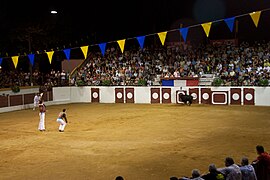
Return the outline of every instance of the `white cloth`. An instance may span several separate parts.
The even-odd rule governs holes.
[[[61,118],[57,118],[56,122],[57,120],[57,123],[61,124],[59,126],[59,130],[62,131],[64,131],[65,127],[67,123],[62,119]]]
[[[34,100],[34,107],[33,105],[34,109],[33,107],[34,111],[37,106],[38,108],[40,97],[38,95],[35,95]]]
[[[222,168],[218,168],[217,170],[226,175],[226,180],[242,180],[242,174],[239,166],[235,164],[233,164],[230,166]]]
[[[39,127],[38,125],[38,130],[45,130],[45,112],[41,112],[43,113],[39,113],[40,118]]]

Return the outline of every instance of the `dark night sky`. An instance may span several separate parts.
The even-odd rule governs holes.
[[[91,43],[107,42],[141,35],[145,35],[168,30],[178,28],[180,23],[183,23],[184,27],[205,22],[236,16],[254,11],[266,9],[270,7],[270,0],[178,0],[156,0],[104,1],[85,1],[59,2],[50,0],[46,1],[20,1],[16,2],[8,0],[1,1],[0,9],[1,33],[0,38],[6,38],[10,30],[22,24],[26,23],[43,22],[43,21],[56,23],[58,27],[56,31],[66,39],[78,39],[88,37],[92,38]],[[50,9],[56,9],[59,13],[56,15],[50,14]]]

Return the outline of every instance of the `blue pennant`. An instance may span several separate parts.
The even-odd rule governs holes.
[[[140,45],[141,49],[143,49],[144,45],[145,36],[138,36],[137,39]]]

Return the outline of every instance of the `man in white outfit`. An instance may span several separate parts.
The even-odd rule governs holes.
[[[38,108],[40,97],[39,93],[38,92],[34,97],[34,102],[33,109],[34,111],[37,106]]]
[[[61,124],[59,126],[59,132],[64,132],[65,127],[68,122],[67,119],[66,109],[63,109],[63,111],[59,113],[57,120],[56,119],[57,123]]]
[[[42,98],[39,102],[39,112],[40,110],[39,115],[40,119],[38,129],[40,131],[45,131],[45,119],[46,107],[44,103],[44,101]]]

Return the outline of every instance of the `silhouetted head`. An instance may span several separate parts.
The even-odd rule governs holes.
[[[244,166],[249,164],[249,161],[247,157],[243,157],[241,161],[241,165]]]
[[[192,172],[192,176],[193,178],[200,177],[200,171],[197,169],[193,169]]]
[[[225,164],[226,166],[230,166],[234,164],[234,162],[233,158],[229,157],[228,156],[225,160]]]
[[[256,148],[258,154],[264,153],[264,147],[261,145],[257,145]]]
[[[125,179],[121,176],[118,176],[114,179],[117,180],[123,180]]]
[[[217,170],[216,166],[214,165],[216,164],[210,164],[209,167],[209,172],[216,172]]]

